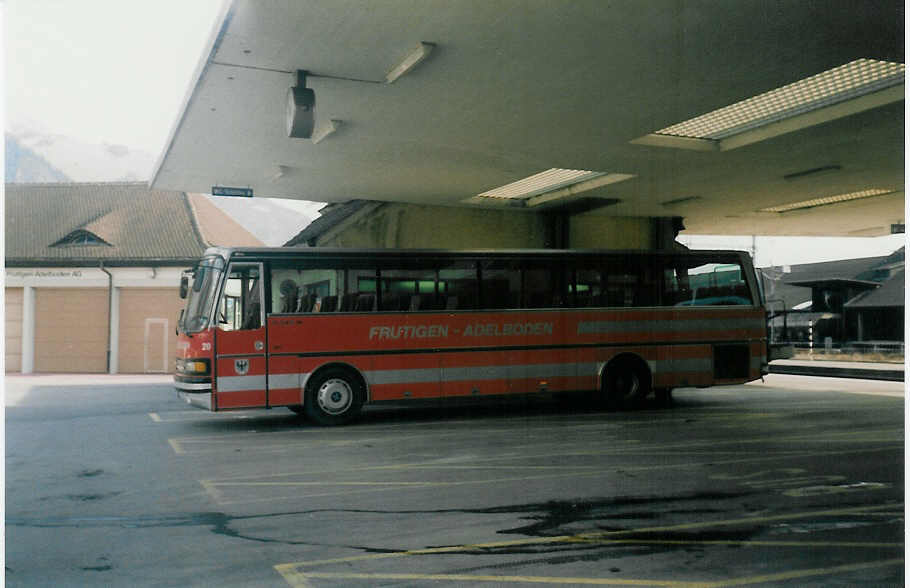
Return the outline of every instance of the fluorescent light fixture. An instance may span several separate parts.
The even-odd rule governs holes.
[[[558,189],[566,186],[579,183],[606,175],[606,172],[552,168],[545,171],[477,195],[481,198],[508,199],[525,199]]]
[[[869,189],[860,191],[812,199],[788,204],[769,207],[758,210],[760,212],[781,213],[833,204],[879,196],[895,192],[895,190],[889,189]]]
[[[895,85],[904,82],[905,64],[864,59],[860,59],[841,66],[683,122],[655,132],[661,134],[706,139],[719,140],[764,125]]]
[[[536,207],[556,200],[572,198],[588,191],[635,177],[633,174],[612,173],[582,170],[551,168],[551,169],[482,193],[470,198],[465,201],[474,204],[503,204],[521,207]]]
[[[667,127],[633,141],[638,144],[707,151],[724,151],[904,99],[905,64],[867,59],[859,59],[782,87]]]
[[[403,60],[386,74],[386,83],[391,84],[414,68],[429,56],[435,46],[435,43],[421,42]]]
[[[336,132],[342,124],[342,120],[330,119],[322,124],[317,128],[315,130],[312,135],[312,140],[313,144],[317,144]]]

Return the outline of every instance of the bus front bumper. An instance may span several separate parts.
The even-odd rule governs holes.
[[[174,384],[177,391],[177,395],[188,404],[208,410],[212,410],[212,390],[211,379],[207,377],[203,378],[174,375]]]

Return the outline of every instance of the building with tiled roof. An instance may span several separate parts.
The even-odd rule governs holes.
[[[772,323],[778,337],[784,331],[784,314],[786,314],[786,340],[821,342],[829,336],[834,343],[863,347],[866,342],[897,344],[904,342],[904,249],[900,248],[888,256],[841,260],[789,266],[778,266],[760,269],[768,309],[778,314]]]
[[[149,189],[145,183],[45,183],[41,184],[5,184],[5,371],[143,373],[172,371],[175,320],[182,305],[178,293],[181,270],[190,267],[211,245],[262,246],[261,242],[213,205],[205,196]]]

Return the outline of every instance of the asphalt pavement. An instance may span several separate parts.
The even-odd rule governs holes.
[[[214,413],[189,408],[178,400],[167,376],[14,376],[6,378],[6,582],[8,586],[527,586],[542,585],[761,586],[904,585],[904,394],[903,383],[772,374],[752,385],[677,390],[669,409],[647,403],[636,410],[612,413],[547,397],[456,403],[441,402],[368,408],[359,423],[341,428],[316,427],[285,409]]]

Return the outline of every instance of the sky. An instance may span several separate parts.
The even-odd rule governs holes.
[[[5,82],[8,125],[33,123],[48,131],[96,143],[121,144],[158,155],[167,139],[222,4],[222,0],[5,0],[4,5]]]
[[[160,155],[188,91],[191,79],[225,0],[7,0],[0,5],[3,21],[4,53],[4,91],[7,129],[25,127],[74,138],[86,143],[120,145],[156,156]],[[760,237],[756,239],[757,266],[792,264],[888,254],[904,244],[904,235],[873,238],[798,238]],[[692,248],[731,248],[752,251],[751,237],[683,236],[679,240]],[[312,205],[300,203],[301,210],[312,211]],[[293,207],[294,201],[283,201]]]

